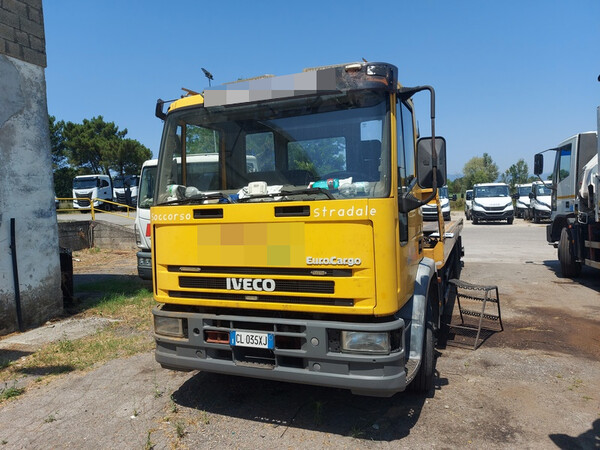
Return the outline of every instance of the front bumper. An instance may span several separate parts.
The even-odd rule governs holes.
[[[535,212],[535,214],[538,218],[543,219],[550,219],[551,215],[551,211],[550,210],[542,209],[536,209]]]
[[[138,273],[139,277],[145,280],[152,280],[152,266],[151,251],[138,251],[137,254],[137,263]]]
[[[390,396],[406,388],[404,337],[405,324],[403,319],[395,319],[382,323],[359,323],[335,321],[228,315],[167,311],[165,305],[159,305],[153,309],[154,316],[178,317],[184,319],[187,324],[184,338],[176,338],[155,334],[156,346],[156,359],[163,367],[179,370],[197,370],[257,378],[348,389],[359,394],[375,396]],[[392,352],[386,355],[346,353],[340,352],[339,330],[388,331],[397,338]],[[230,346],[228,342],[210,342],[209,332],[219,332],[227,336],[231,331],[240,329],[274,333],[274,350]]]
[[[514,218],[514,209],[509,210],[499,211],[489,211],[476,209],[472,209],[471,212],[472,217],[481,220],[491,221],[496,220],[505,220],[510,218]]]

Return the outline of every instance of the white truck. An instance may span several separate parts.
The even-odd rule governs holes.
[[[551,192],[552,194],[551,182],[547,181],[544,182],[540,181],[536,181],[531,184],[531,189],[528,196],[529,200],[529,207],[528,218],[532,220],[536,223],[540,223],[541,220],[551,219]]]
[[[600,269],[600,179],[598,175],[598,158],[600,154],[597,131],[576,134],[562,142],[558,146],[535,155],[534,172],[538,176],[544,171],[543,152],[553,151],[555,155],[552,177],[551,198],[551,222],[547,227],[547,242],[557,247],[562,277],[576,277],[580,275],[583,265]],[[598,120],[598,128],[600,131],[600,107],[597,112]]]
[[[122,176],[120,175],[113,178],[113,195],[114,201],[122,205],[133,206],[134,208],[137,204],[139,177],[138,175],[126,175]]]
[[[113,196],[112,181],[108,175],[100,174],[86,175],[76,176],[73,180],[72,198],[74,198],[73,203],[73,209],[86,210],[91,209],[91,202],[93,198],[93,208],[111,209],[111,204],[102,202],[101,200],[113,201]]]
[[[509,190],[509,186],[505,183],[480,183],[473,186],[473,201],[471,213],[473,224],[477,224],[482,221],[497,221],[506,220],[509,225],[513,223],[514,219],[514,209],[512,199]]]
[[[139,185],[135,223],[135,228],[136,242],[139,249],[137,253],[137,264],[139,277],[146,280],[152,280],[151,245],[150,208],[154,200],[154,191],[157,169],[157,159],[151,159],[143,163],[139,180]]]
[[[515,186],[516,190],[515,197],[516,201],[515,216],[519,218],[528,219],[529,210],[530,204],[530,196],[532,183],[526,183],[524,184],[518,184]]]
[[[471,213],[472,207],[473,191],[473,189],[466,190],[465,195],[464,209],[466,220],[471,220],[472,218]]]
[[[445,221],[449,221],[451,218],[451,214],[450,199],[448,193],[448,186],[444,186],[439,188],[438,195],[443,218]],[[421,207],[422,212],[424,220],[437,220],[438,216],[437,201],[434,199],[427,204]],[[454,195],[452,200],[456,200],[456,195]]]

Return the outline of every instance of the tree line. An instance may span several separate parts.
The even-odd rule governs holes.
[[[91,174],[124,175],[132,175],[139,174],[143,162],[152,157],[152,152],[137,140],[126,138],[127,129],[120,130],[114,122],[105,122],[102,115],[89,119],[85,119],[80,123],[67,122],[57,119],[53,116],[49,116],[50,140],[56,197],[71,197],[72,181],[75,176]]]
[[[538,179],[537,177],[529,175],[529,168],[527,163],[522,158],[508,168],[504,173],[500,174],[498,167],[489,154],[484,153],[482,157],[477,156],[470,159],[465,165],[463,169],[463,176],[452,181],[448,181],[449,192],[459,194],[463,193],[467,190],[472,189],[474,184],[481,183],[488,183],[495,182],[499,180],[509,185],[513,192],[517,184],[522,184],[531,182]]]

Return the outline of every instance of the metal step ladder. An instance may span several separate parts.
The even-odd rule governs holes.
[[[460,324],[449,324],[449,328],[468,331],[476,333],[473,349],[474,351],[485,339],[480,340],[482,329],[491,332],[502,331],[504,330],[501,317],[500,303],[498,287],[494,285],[485,286],[472,284],[458,279],[450,279],[449,283],[454,293],[460,316]],[[500,329],[498,331],[497,326],[491,329],[487,324],[484,328],[484,320],[494,322],[499,324]],[[465,322],[465,316],[473,317],[477,319],[475,324]],[[489,306],[494,306],[491,312]]]

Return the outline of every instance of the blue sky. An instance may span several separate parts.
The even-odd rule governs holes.
[[[399,81],[406,86],[432,84],[437,93],[436,132],[448,141],[448,174],[460,173],[468,159],[488,152],[502,172],[521,157],[533,168],[533,153],[554,146],[576,132],[596,130],[596,108],[600,102],[600,1],[596,0],[410,1],[383,2],[306,0],[299,2],[271,1],[115,1],[47,0],[43,1],[48,65],[46,75],[49,113],[61,120],[77,122],[99,115],[129,131],[127,137],[139,140],[157,155],[163,123],[153,115],[157,98],[172,99],[180,97],[182,86],[199,92],[208,85],[200,67],[206,67],[214,76],[214,84],[265,74],[286,75],[309,67],[362,60],[391,62],[399,68]],[[424,93],[415,101],[422,136],[429,134],[428,99]]]

